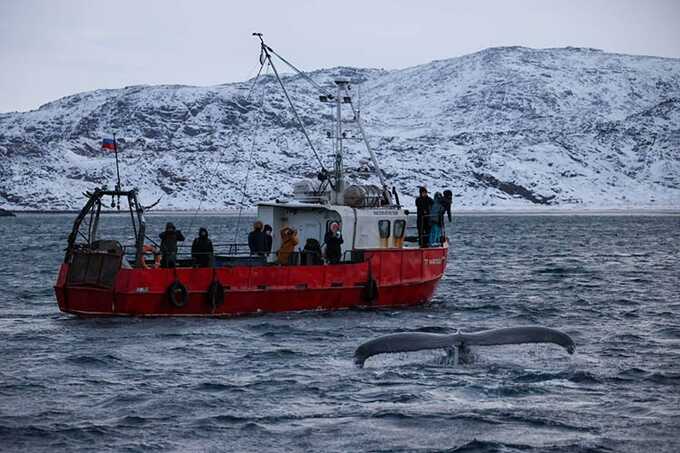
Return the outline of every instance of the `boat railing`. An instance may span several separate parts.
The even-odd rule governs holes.
[[[432,228],[432,224],[436,222],[439,226],[440,230],[440,241],[447,237],[446,226],[446,222],[443,213],[438,216],[430,215],[423,216],[423,221],[425,224],[420,226],[420,230],[418,224],[407,226],[406,231],[405,241],[408,242],[428,243],[429,241],[430,229]],[[424,235],[421,239],[420,235]]]
[[[351,250],[345,251],[337,262],[333,262],[317,251],[300,249],[286,253],[279,253],[278,251],[258,253],[251,253],[247,243],[213,243],[213,253],[191,253],[191,245],[178,244],[178,251],[176,255],[176,267],[194,267],[198,265],[196,258],[206,255],[210,257],[211,266],[218,267],[233,266],[237,265],[244,266],[273,265],[304,265],[343,264],[359,263],[364,261],[364,252],[360,250]],[[156,247],[148,247],[144,258],[146,266],[150,268],[160,266],[160,249]],[[123,245],[123,254],[129,265],[134,267],[136,252],[135,245]]]
[[[238,255],[250,255],[248,243],[226,242],[228,243],[213,243],[214,254],[227,255],[235,256]],[[191,255],[192,244],[178,244],[178,256],[180,253],[188,255]]]
[[[249,255],[250,251],[247,243],[213,243],[214,254],[235,256],[240,255]],[[192,250],[192,244],[177,244],[177,256],[179,257],[192,255],[191,248]],[[127,244],[123,246],[125,256],[135,256],[136,250],[136,246],[133,244]],[[148,249],[147,254],[160,253],[160,247],[155,245]]]

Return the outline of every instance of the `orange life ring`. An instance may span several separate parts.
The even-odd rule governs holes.
[[[160,252],[157,247],[150,244],[143,244],[143,255],[153,254],[154,258],[154,263],[153,268],[160,268],[161,256]],[[142,267],[146,269],[150,268],[146,264],[145,260],[142,258]]]

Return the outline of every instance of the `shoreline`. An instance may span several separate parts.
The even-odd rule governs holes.
[[[522,216],[567,216],[572,215],[577,216],[600,215],[623,216],[627,215],[638,216],[680,216],[680,208],[653,208],[554,208],[550,209],[540,208],[533,209],[469,208],[453,209],[451,214],[465,216],[509,216],[513,215]],[[170,215],[181,216],[216,216],[235,217],[239,216],[238,210],[204,210],[200,211],[190,210],[153,210],[145,213],[146,216]],[[54,215],[77,214],[80,210],[5,210],[18,216],[29,215]],[[129,211],[125,209],[120,211],[102,211],[103,214],[114,215],[129,215]],[[241,216],[256,216],[256,208],[242,210]],[[414,213],[415,209],[407,207],[410,212]]]

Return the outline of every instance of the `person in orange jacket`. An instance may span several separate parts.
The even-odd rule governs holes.
[[[277,253],[277,260],[278,264],[289,264],[289,260],[291,255],[294,251],[299,242],[297,235],[297,231],[289,227],[285,227],[280,231],[281,236],[282,244]]]

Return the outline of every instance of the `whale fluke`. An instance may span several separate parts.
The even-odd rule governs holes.
[[[495,329],[472,333],[457,332],[450,335],[418,332],[400,333],[382,336],[364,343],[357,348],[354,355],[354,361],[357,366],[362,367],[367,359],[375,355],[385,353],[411,352],[422,350],[462,348],[472,345],[484,346],[532,343],[553,343],[563,347],[572,355],[575,350],[575,345],[572,339],[566,334],[554,329],[535,326],[517,327]]]

